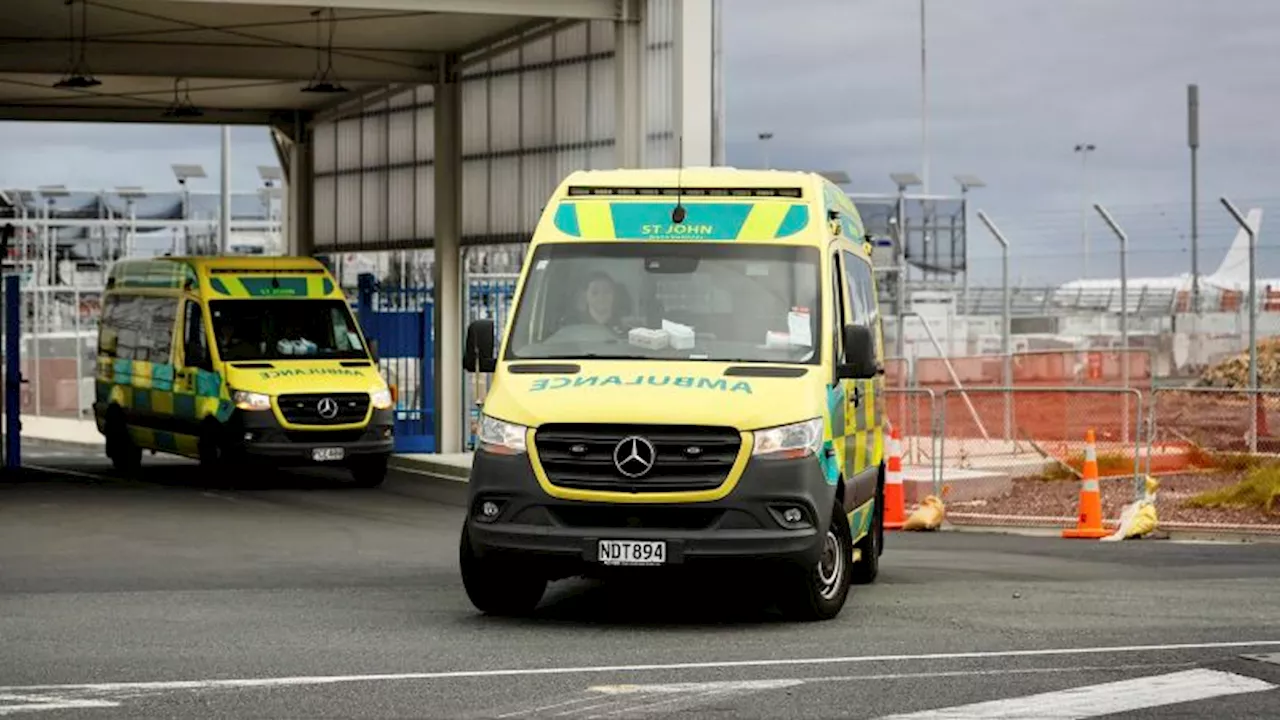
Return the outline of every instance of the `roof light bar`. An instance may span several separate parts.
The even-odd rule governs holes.
[[[638,196],[723,197],[774,197],[803,198],[802,188],[794,187],[770,188],[766,187],[752,188],[706,187],[606,187],[570,186],[567,191],[569,196],[577,197],[588,196]]]

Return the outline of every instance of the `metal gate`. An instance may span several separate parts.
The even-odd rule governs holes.
[[[358,295],[356,309],[362,329],[371,343],[376,343],[380,369],[387,380],[395,389],[395,453],[432,453],[436,451],[434,407],[434,332],[432,291],[428,288],[408,288],[384,286],[371,274],[361,274],[358,279]]]

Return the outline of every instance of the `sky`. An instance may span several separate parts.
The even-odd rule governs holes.
[[[1073,279],[1083,272],[1081,229],[1085,179],[1077,143],[1096,145],[1088,160],[1088,200],[1106,205],[1130,237],[1130,276],[1172,274],[1189,270],[1190,184],[1186,110],[1187,83],[1201,86],[1200,225],[1201,271],[1215,269],[1237,228],[1216,198],[1229,195],[1241,209],[1264,207],[1258,258],[1262,277],[1280,277],[1280,254],[1267,225],[1280,222],[1280,137],[1274,130],[1280,95],[1280,1],[1256,0],[926,0],[930,193],[955,193],[954,174],[977,174],[987,185],[971,192],[972,209],[984,209],[1009,237],[1015,280],[1029,284]],[[919,1],[911,0],[726,0],[724,26],[727,160],[738,167],[761,167],[765,157],[756,133],[770,131],[768,160],[773,167],[847,171],[854,192],[892,192],[890,172],[922,172]],[[170,163],[201,163],[210,174],[208,189],[217,189],[220,131],[214,127],[0,123],[0,186],[59,184],[88,188],[133,185],[172,186]],[[265,128],[233,129],[233,188],[244,191],[258,184],[256,165],[277,163]],[[1118,243],[1090,210],[1091,277],[1118,276]],[[998,280],[999,248],[971,216],[970,240],[974,282]]]

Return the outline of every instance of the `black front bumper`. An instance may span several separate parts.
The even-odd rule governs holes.
[[[551,496],[540,487],[527,455],[508,456],[476,451],[470,475],[467,530],[475,554],[516,553],[531,556],[530,561],[561,566],[570,575],[601,566],[597,560],[598,540],[661,540],[667,543],[667,564],[680,566],[710,562],[762,561],[811,565],[818,561],[837,490],[826,482],[818,462],[813,457],[794,460],[752,460],[731,493],[716,501],[677,503],[623,503],[565,500]],[[788,525],[781,514],[786,507],[801,508],[802,523]],[[482,508],[487,500],[498,504],[501,510],[494,518],[483,518]]]
[[[351,430],[329,430],[321,428],[302,430],[285,429],[278,421],[274,412],[248,412],[236,410],[227,426],[234,447],[247,459],[265,461],[278,465],[320,465],[345,462],[359,457],[391,454],[394,446],[393,428],[394,424],[393,410],[373,410],[368,424],[362,428]],[[335,461],[319,461],[313,458],[313,450],[341,447],[343,458]]]

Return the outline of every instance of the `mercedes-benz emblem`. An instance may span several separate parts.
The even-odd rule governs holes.
[[[339,409],[337,401],[332,398],[325,397],[318,401],[316,407],[320,417],[326,419],[333,419],[338,413]]]
[[[619,472],[629,478],[638,478],[648,473],[654,466],[656,459],[656,451],[653,445],[646,439],[636,436],[629,436],[620,441],[615,447],[613,454],[613,460]]]

